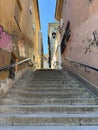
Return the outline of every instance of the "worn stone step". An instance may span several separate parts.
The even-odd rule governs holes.
[[[16,93],[8,93],[6,97],[9,98],[15,97],[13,98],[17,97],[15,98],[21,98],[19,99],[24,98],[29,98],[33,99],[37,98],[35,99],[40,98],[45,98],[43,99],[48,98],[83,98],[87,97],[92,98],[93,96],[88,93],[70,93],[72,94],[68,93],[62,93],[64,94],[60,93],[57,94],[55,93],[48,94],[50,93],[46,94],[45,93],[37,94],[33,94],[25,93],[27,94],[23,93],[18,93],[20,94]]]
[[[2,126],[1,125],[0,130],[98,130],[98,126],[92,125],[94,126]]]
[[[25,88],[15,88],[13,89],[12,89],[8,92],[11,93],[43,93],[41,92],[46,93],[83,93],[88,92],[84,89],[86,88],[82,89],[78,88],[77,90],[77,88],[73,88],[69,89],[70,88],[63,88],[65,89],[61,88],[52,88],[54,89],[50,88],[27,88],[29,89]]]
[[[76,79],[76,78],[72,76],[67,73],[66,74],[64,73],[56,73],[52,72],[54,73],[37,73],[39,74],[33,73],[35,79],[35,77],[40,77],[42,78],[43,77],[48,77],[49,75],[49,78],[54,77],[52,78],[58,77],[65,78],[63,77],[69,78],[71,78]],[[68,77],[66,77],[66,76],[67,76]]]
[[[93,113],[94,115],[94,113],[98,114],[98,105],[76,105],[78,106],[72,105],[27,105],[29,106],[25,105],[24,106],[22,105],[11,105],[13,106],[9,105],[0,105],[0,114],[30,114],[31,112],[31,114],[35,113],[33,114],[38,113],[44,113],[42,114],[49,113],[49,114],[54,113],[52,114],[56,113],[59,114],[57,113],[70,114],[80,114],[84,113],[85,114],[89,113],[89,114]]]
[[[61,126],[63,125],[67,126],[71,125],[69,126],[81,125],[79,126],[85,125],[83,126],[92,125],[98,125],[98,114],[52,114],[54,113],[50,114],[45,114],[47,113],[43,114],[40,113],[36,114],[0,114],[0,125],[16,125],[20,126],[19,125],[23,126],[24,124],[24,126],[29,125],[35,125],[33,126],[37,125],[42,126],[47,125],[45,126],[50,125],[54,125]]]
[[[71,81],[73,83],[81,83],[79,81],[71,79],[67,79],[63,78],[61,79],[57,78],[53,78],[49,79],[49,77],[45,78],[41,77],[43,78],[34,78],[36,79],[33,78],[32,82],[49,82],[53,81],[51,82],[60,81],[60,82],[63,81],[67,83]]]
[[[34,79],[30,80],[29,79],[30,83],[35,83],[33,82],[37,83],[35,82],[42,82],[40,83],[46,82],[50,82],[48,83],[55,82],[60,82],[63,83],[61,82],[69,83],[75,83],[76,85],[76,83],[80,84],[82,83],[76,80],[72,80],[64,79],[55,78],[55,79],[52,78],[51,80],[47,79],[42,78],[44,79],[42,79],[38,78],[40,79],[32,80]],[[18,84],[23,83],[27,83],[29,81],[25,81],[23,82],[24,79],[20,80],[18,80],[20,81],[15,84]],[[70,81],[71,81],[72,82],[70,82]]]
[[[75,84],[70,85],[66,84],[67,85],[62,84],[64,85],[59,84],[61,85],[52,84],[54,85],[50,84],[52,85],[48,84],[43,84],[45,85],[39,84],[34,84],[36,85],[30,84],[20,84],[18,85],[14,85],[14,89],[17,88],[28,89],[26,90],[31,89],[82,89],[80,90],[85,89],[87,88],[83,88],[85,87],[77,84],[73,85]]]
[[[32,73],[32,72],[25,74],[19,81],[15,83],[13,87],[6,96],[1,99],[0,100],[0,124],[3,126],[7,125],[12,126],[10,125],[21,126],[37,126],[54,126],[74,126],[85,125],[83,126],[92,125],[98,125],[98,101],[88,90],[82,83],[76,79],[72,77],[65,72],[65,75],[62,71],[52,70],[42,71],[44,70],[39,70]]]
[[[70,82],[63,80],[59,80],[61,81],[57,80],[51,81],[53,80],[50,81],[46,80],[42,81],[36,81],[34,82],[33,80],[32,84],[55,84],[53,83],[58,84],[66,84],[70,85],[75,84],[73,85],[78,84],[78,86],[81,84],[74,82]]]
[[[47,74],[49,73],[42,74],[38,73],[40,74],[34,74],[34,79],[38,78],[45,79],[43,78],[49,79],[53,79],[51,78],[55,79],[58,78],[58,79],[62,78],[61,79],[76,79],[71,76],[67,75],[67,77],[65,78],[66,75],[62,75],[61,73],[61,75],[53,73],[54,74]]]
[[[17,104],[26,105],[30,105],[45,104],[57,104],[61,105],[59,104],[63,105],[62,104],[70,105],[74,105],[85,104],[83,105],[89,104],[93,105],[98,104],[98,100],[91,98],[81,98],[83,99],[79,98],[78,99],[76,98],[72,99],[74,98],[69,98],[65,99],[67,98],[63,99],[51,99],[53,98],[49,99],[27,99],[25,98],[21,99],[17,99],[13,97],[11,100],[11,98],[9,99],[0,99],[0,105],[6,104],[4,105],[8,104],[9,105],[15,105],[13,104],[19,105]]]
[[[29,82],[30,83],[28,83],[22,82],[24,83],[14,84],[14,87],[19,87],[20,89],[21,85],[23,87],[27,86],[27,87],[31,86],[30,87],[34,86],[32,87],[42,87],[40,86],[47,87],[58,87],[56,88],[61,87],[78,87],[76,88],[80,87],[78,88],[84,88],[82,87],[87,88],[82,84],[75,83],[77,84],[68,83],[64,84],[65,83],[61,84],[54,84],[53,82],[53,85],[48,83],[46,84],[47,83],[43,84],[36,84],[38,83],[34,84]]]
[[[62,89],[58,88],[52,88],[54,89],[50,88],[46,88],[40,87],[42,88],[34,88],[36,87],[32,88],[34,87],[30,88],[26,89],[28,88],[14,88],[9,91],[9,95],[11,93],[15,94],[14,93],[18,94],[16,93],[20,94],[24,93],[25,94],[35,94],[33,93],[38,94],[42,94],[42,93],[46,94],[50,93],[48,94],[54,94],[52,93],[57,94],[78,94],[76,93],[81,94],[85,94],[90,93],[84,88],[85,89],[77,88],[79,89],[75,88],[70,89],[68,88],[60,88]]]

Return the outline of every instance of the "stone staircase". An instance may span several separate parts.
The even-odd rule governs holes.
[[[0,125],[1,125],[0,129],[5,129],[9,130],[10,128],[15,130],[19,130],[19,126],[21,129],[25,129],[27,126],[27,129],[38,129],[42,130],[46,129],[67,130],[65,129],[72,130],[76,129],[93,130],[98,130],[98,101],[96,97],[79,81],[73,77],[68,74],[67,72],[60,70],[38,70],[34,72],[29,72],[24,75],[13,87],[7,94],[7,95],[0,99]]]

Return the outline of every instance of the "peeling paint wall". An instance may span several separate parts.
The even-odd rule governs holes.
[[[97,14],[88,19],[84,24],[79,27],[74,29],[71,36],[70,43],[69,45],[68,43],[67,49],[67,53],[65,52],[68,57],[70,56],[73,60],[76,60],[80,62],[80,61],[86,64],[87,64],[97,67],[96,60],[98,57],[98,27],[97,23],[98,19],[98,12]]]

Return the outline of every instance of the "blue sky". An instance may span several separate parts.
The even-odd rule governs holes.
[[[44,50],[44,54],[47,54],[48,52],[48,23],[51,22],[55,21],[55,14],[56,0],[38,0],[39,4],[40,19],[41,25],[41,30],[43,37],[43,42]]]

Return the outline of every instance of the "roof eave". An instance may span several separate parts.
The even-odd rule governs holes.
[[[62,13],[62,9],[64,0],[57,0],[56,4],[55,15],[56,20],[60,21],[59,20],[61,19]]]

